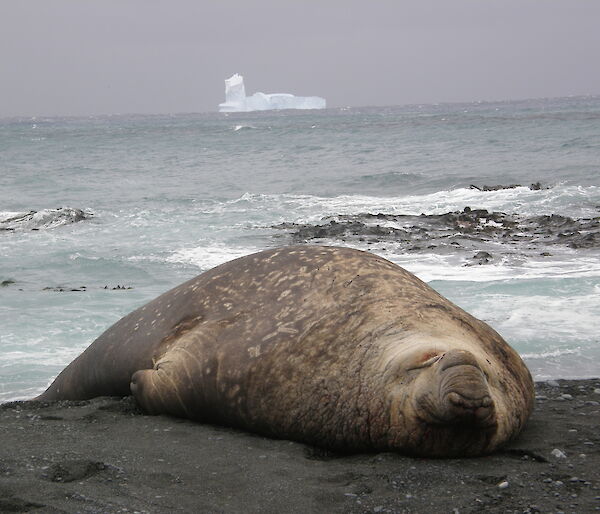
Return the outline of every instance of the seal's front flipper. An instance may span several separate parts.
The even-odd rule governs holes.
[[[169,414],[204,421],[218,419],[222,401],[216,387],[224,353],[218,350],[220,333],[234,322],[234,318],[215,320],[198,324],[190,330],[180,335],[174,340],[169,340],[164,353],[155,356],[155,365],[153,369],[138,370],[131,377],[130,390],[143,409],[150,414]]]
[[[186,404],[186,399],[183,395],[185,384],[182,384],[179,377],[174,377],[169,366],[158,364],[154,369],[140,370],[134,373],[131,379],[130,388],[133,395],[141,406],[143,410],[151,414],[169,414],[181,417],[191,417]]]

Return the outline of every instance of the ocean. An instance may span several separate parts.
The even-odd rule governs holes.
[[[266,248],[290,244],[337,244],[369,250],[403,266],[464,309],[491,325],[523,356],[535,379],[599,377],[600,369],[600,96],[518,101],[224,114],[122,115],[69,118],[13,118],[0,120],[0,402],[31,397],[41,392],[63,368],[117,319],[181,282],[226,261]]]

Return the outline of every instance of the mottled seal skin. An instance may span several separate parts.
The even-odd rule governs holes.
[[[238,427],[274,437],[291,439],[339,450],[395,450],[409,454],[439,457],[477,455],[489,453],[519,433],[533,408],[534,389],[531,375],[517,353],[491,328],[454,305],[410,273],[379,256],[349,248],[298,246],[264,251],[225,263],[171,290],[120,320],[103,334],[59,375],[39,400],[85,399],[101,395],[133,395],[148,413],[163,413]]]

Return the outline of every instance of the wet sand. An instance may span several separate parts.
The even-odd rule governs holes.
[[[163,416],[146,416],[139,411],[132,398],[101,398],[85,402],[15,403],[0,405],[0,512],[143,512],[154,513],[181,512],[352,512],[589,512],[600,511],[600,379],[538,383],[536,409],[522,435],[497,454],[478,458],[437,460],[412,458],[393,453],[341,455],[289,441],[268,439],[240,431]]]

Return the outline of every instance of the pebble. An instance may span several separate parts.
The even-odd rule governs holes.
[[[560,385],[557,381],[553,380],[549,380],[551,381],[547,381],[547,385],[551,386],[552,387],[560,387]]]
[[[504,489],[508,488],[509,484],[509,482],[507,481],[503,481],[499,483],[498,486],[499,489]]]
[[[573,396],[569,394],[565,393],[561,395],[561,398],[567,400],[572,400],[573,398]]]
[[[595,394],[600,394],[600,388],[595,388],[594,391]]]
[[[555,457],[555,458],[562,459],[566,458],[566,454],[562,451],[559,449],[556,448],[552,450],[551,455]]]

